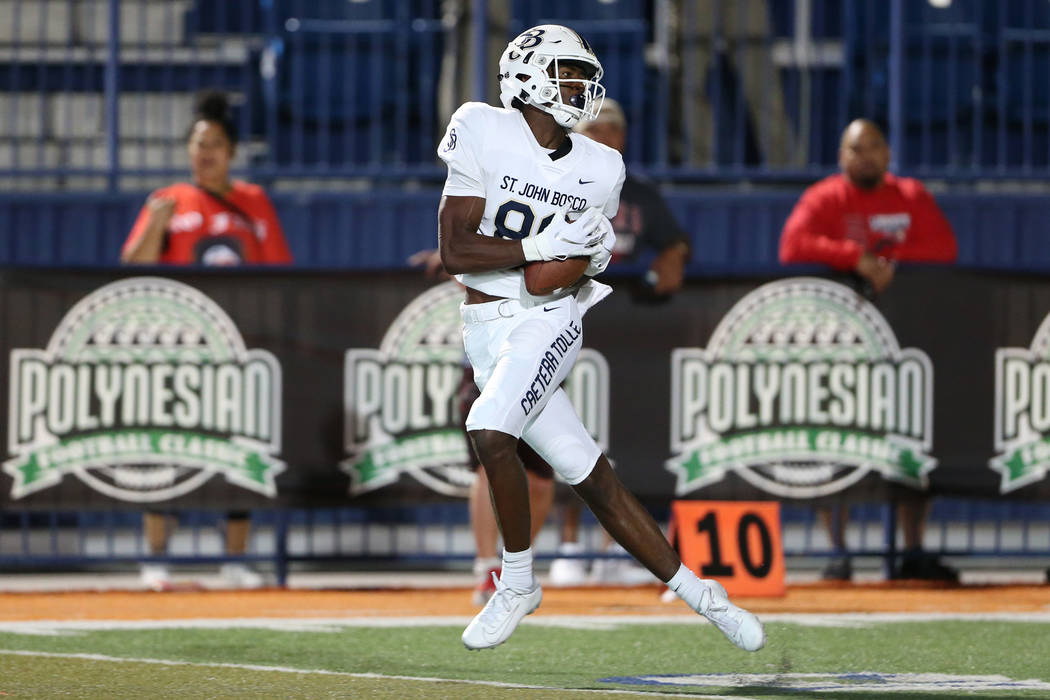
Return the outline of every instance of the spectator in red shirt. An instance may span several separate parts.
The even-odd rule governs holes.
[[[881,130],[871,121],[860,119],[851,122],[843,132],[839,153],[841,173],[827,177],[806,190],[788,218],[781,235],[779,255],[781,263],[822,263],[841,271],[854,271],[868,296],[873,299],[892,283],[897,262],[955,262],[958,248],[950,226],[927,189],[917,180],[887,173],[891,152]],[[900,578],[958,580],[958,573],[922,552],[922,538],[929,507],[928,498],[901,500],[898,508],[907,551],[895,575]],[[837,552],[845,552],[845,517],[837,507],[834,511],[819,508]],[[828,579],[848,580],[853,572],[848,556],[832,558],[823,575]]]
[[[954,262],[957,255],[956,241],[950,226],[930,194],[918,180],[895,176],[887,172],[890,156],[889,148],[880,129],[869,120],[855,120],[844,131],[840,145],[839,160],[842,172],[828,177],[807,189],[788,218],[781,236],[779,256],[781,263],[824,263],[838,270],[852,270],[867,281],[876,294],[881,293],[892,281],[896,262]]]
[[[237,142],[236,126],[229,114],[226,98],[222,93],[209,92],[199,99],[187,142],[192,172],[192,183],[176,183],[151,194],[135,222],[121,253],[123,263],[155,264],[159,263],[217,265],[261,264],[291,264],[292,257],[272,204],[261,186],[230,179],[230,168]]]
[[[237,132],[225,94],[207,91],[198,98],[187,140],[193,182],[173,184],[152,193],[137,218],[121,252],[121,262],[128,264],[159,264],[224,266],[246,264],[291,264],[292,257],[272,204],[260,186],[230,179],[230,168],[237,142]],[[151,555],[160,556],[166,551],[173,518],[163,510],[150,510],[144,514],[144,527]],[[227,554],[237,556],[246,553],[251,518],[247,512],[228,512],[226,518],[225,536]],[[222,565],[222,578],[232,587],[251,588],[262,586],[262,577],[243,564],[234,562]],[[161,564],[144,564],[141,571],[144,586],[156,590],[171,590],[173,586],[167,567]]]

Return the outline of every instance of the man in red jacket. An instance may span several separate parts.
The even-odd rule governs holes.
[[[781,263],[822,263],[843,271],[852,270],[868,281],[877,295],[892,282],[896,262],[954,262],[957,254],[956,240],[949,224],[929,193],[918,180],[895,176],[887,172],[890,156],[889,148],[879,127],[867,120],[857,119],[843,133],[839,154],[841,173],[827,177],[806,190],[789,217],[782,232],[779,254]]]
[[[868,297],[874,298],[892,282],[897,261],[954,263],[958,249],[951,227],[929,193],[918,180],[895,176],[887,172],[891,152],[881,130],[872,121],[860,119],[851,122],[842,134],[839,155],[841,173],[827,177],[806,190],[788,218],[781,235],[779,254],[781,263],[822,263],[841,271],[853,271],[860,277]],[[922,552],[922,535],[930,501],[909,499],[898,504],[907,552],[896,574],[899,578],[958,580],[958,573]],[[845,517],[820,509],[836,550],[845,552]],[[824,572],[824,578],[848,580],[852,572],[849,557],[834,558]]]

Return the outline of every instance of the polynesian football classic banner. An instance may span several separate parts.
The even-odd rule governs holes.
[[[276,494],[274,477],[286,468],[276,456],[281,450],[281,371],[273,355],[264,349],[248,349],[230,317],[204,294],[181,282],[153,276],[116,281],[93,292],[71,308],[54,331],[46,348],[16,348],[10,352],[8,435],[8,457],[2,468],[12,479],[10,495],[14,500],[58,484],[69,475],[96,491],[115,499],[143,503],[169,500],[190,493],[216,474],[242,488],[272,497]]]
[[[143,277],[132,270],[0,270],[0,470],[0,507],[52,509],[169,503],[177,507],[242,508],[284,505],[406,504],[464,496],[471,481],[457,395],[462,373],[458,286],[434,285],[415,272],[218,271],[178,270]],[[585,316],[583,352],[565,388],[590,432],[613,459],[621,480],[643,499],[659,504],[676,497],[726,500],[884,498],[888,488],[926,489],[941,494],[1040,499],[1050,497],[1050,280],[1037,276],[995,275],[959,270],[903,268],[876,304],[858,295],[848,281],[812,278],[693,280],[667,304],[641,304],[619,289]]]
[[[824,496],[841,491],[874,470],[887,479],[924,489],[936,461],[929,453],[932,447],[933,368],[928,356],[918,348],[901,348],[889,324],[874,306],[850,288],[836,282],[813,278],[793,278],[764,285],[737,302],[718,324],[706,349],[678,348],[672,353],[671,410],[671,445],[674,455],[666,465],[677,477],[676,494],[683,495],[721,480],[729,470],[769,495],[802,499]]]
[[[989,464],[1002,475],[1000,490],[1005,493],[1045,480],[1050,469],[1050,314],[1048,314],[1036,332],[1029,348],[1001,348],[996,351],[995,420],[995,449],[997,453]]]

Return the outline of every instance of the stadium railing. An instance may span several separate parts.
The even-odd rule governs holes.
[[[272,196],[298,267],[316,268],[371,269],[402,269],[411,253],[436,245],[436,211],[440,195],[437,189],[408,190],[386,187],[357,192],[272,192]],[[0,266],[115,266],[122,243],[147,195],[138,192],[74,193],[0,193]],[[676,217],[691,236],[696,255],[689,272],[696,276],[776,273],[782,271],[777,258],[780,231],[799,194],[793,191],[741,191],[705,188],[697,192],[679,188],[666,191],[666,199]],[[1042,224],[1050,215],[1050,200],[1039,194],[964,193],[951,191],[937,194],[937,199],[954,229],[959,246],[958,265],[986,270],[1050,269],[1050,241]]]
[[[377,508],[260,509],[253,512],[249,554],[229,557],[222,551],[222,512],[183,510],[166,556],[149,555],[139,513],[131,510],[0,512],[0,571],[57,570],[91,567],[120,567],[135,563],[154,562],[196,566],[239,560],[263,567],[282,586],[295,566],[337,565],[362,568],[420,566],[463,569],[475,555],[465,503],[438,504]],[[924,550],[941,556],[992,559],[1045,557],[1050,548],[1050,507],[1045,503],[986,501],[939,498],[934,500]],[[888,573],[901,552],[901,541],[888,540],[894,513],[891,505],[862,504],[853,505],[846,543],[851,556],[881,560],[881,568]],[[819,559],[841,555],[832,546],[810,507],[798,504],[781,504],[781,519],[784,553],[790,560]],[[592,516],[585,512],[581,526],[582,557],[612,559],[624,556],[601,551],[601,532]],[[557,522],[552,520],[533,543],[539,560],[557,558]],[[653,508],[654,515],[666,523],[666,509]]]

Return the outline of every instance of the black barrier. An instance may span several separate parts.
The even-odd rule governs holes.
[[[460,376],[455,287],[435,288],[415,273],[308,273],[264,271],[6,270],[0,273],[0,394],[2,398],[0,507],[36,509],[139,508],[154,502],[193,508],[365,505],[459,497],[468,483],[454,392]],[[570,392],[589,429],[607,449],[627,487],[654,503],[676,497],[822,499],[884,497],[889,489],[986,498],[1002,493],[1024,498],[1046,497],[1046,424],[1049,420],[1050,279],[946,269],[902,269],[886,295],[873,306],[853,291],[850,282],[796,278],[693,280],[672,301],[656,306],[638,303],[623,289],[590,311],[585,320],[586,368]]]

